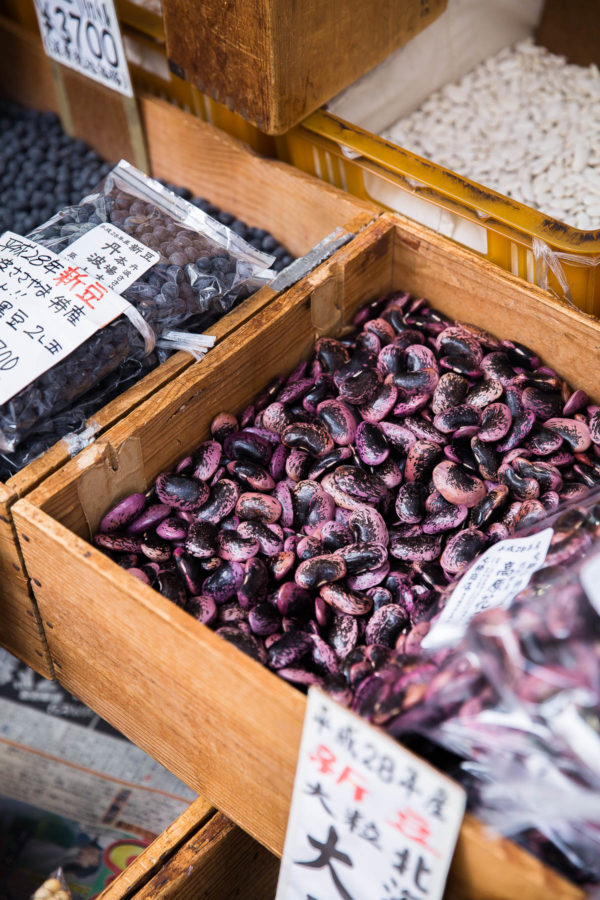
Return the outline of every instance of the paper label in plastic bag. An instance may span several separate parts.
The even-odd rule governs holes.
[[[600,555],[599,555],[585,563],[580,572],[580,578],[582,585],[589,600],[598,615],[600,615]]]
[[[131,81],[113,0],[35,0],[35,6],[46,55],[60,63],[100,83],[129,97],[133,96]]]
[[[43,373],[57,364],[96,332],[123,313],[130,304],[80,267],[69,265],[61,257],[39,244],[11,232],[5,232],[0,238],[0,404],[4,404]]]
[[[388,900],[440,900],[465,809],[465,790],[384,733],[334,701],[313,686],[309,692],[276,900],[326,900],[330,898]]]
[[[90,230],[64,250],[59,255],[67,264],[74,265],[84,269],[91,277],[101,280],[102,284],[111,290],[122,293],[145,272],[160,260],[160,253],[148,247],[110,223],[101,223]]]
[[[477,613],[490,608],[509,606],[516,595],[526,587],[532,574],[543,566],[553,533],[552,527],[523,538],[515,538],[501,541],[489,548],[469,569],[459,582],[447,602],[438,619],[421,643],[425,650],[435,650],[455,643],[463,636],[470,621]]]

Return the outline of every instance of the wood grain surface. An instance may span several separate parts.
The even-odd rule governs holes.
[[[162,871],[174,854],[205,826],[216,812],[203,798],[198,798],[141,853],[125,869],[99,896],[96,900],[127,900],[138,896],[138,892],[157,874]]]
[[[446,0],[406,0],[402,4],[392,0],[259,0],[203,0],[162,0],[168,58],[176,64],[178,73],[209,95],[237,112],[268,134],[281,134],[354,81],[437,18],[446,7]]]
[[[274,900],[279,869],[279,860],[222,814],[217,812],[185,845],[180,848],[153,878],[135,894],[132,900],[251,900]]]
[[[281,163],[259,157],[235,139],[161,100],[144,97],[140,102],[153,175],[184,185],[231,213],[286,240],[292,252],[300,257],[337,227],[351,231],[361,229],[379,213],[376,208]],[[0,486],[0,577],[4,586],[0,595],[4,614],[0,618],[0,643],[46,678],[55,677],[41,619],[30,591],[12,519],[11,506],[71,458],[66,442],[60,441]],[[15,98],[29,105],[45,106],[50,74],[39,37],[6,20],[6,34],[0,29],[0,50],[4,40],[20,61],[13,78],[29,65],[32,81],[15,81]],[[179,352],[91,417],[85,425],[98,437],[193,363],[191,355]],[[123,150],[116,141],[123,122],[112,114],[112,106],[104,107],[105,95],[101,86],[82,77],[82,89],[76,89],[77,73],[65,75],[67,86],[75,92],[75,124],[81,121],[78,114],[102,118],[102,128],[111,130],[107,139],[119,158]],[[240,327],[274,299],[276,293],[267,285],[206,330],[220,341]],[[0,52],[0,77],[3,62]],[[13,83],[6,82],[10,93]]]
[[[328,322],[332,334],[341,331],[364,300],[404,286],[427,297],[443,312],[530,344],[565,375],[599,396],[592,379],[598,363],[600,329],[596,319],[562,305],[470,252],[397,215],[385,215],[336,255],[334,266],[318,271],[263,310],[210,354],[205,365],[190,368],[14,507],[14,514],[28,571],[36,579],[35,594],[44,620],[52,625],[47,632],[52,657],[61,682],[273,852],[281,854],[303,719],[305,697],[131,576],[87,542],[104,510],[132,490],[145,490],[155,477],[207,436],[210,419],[223,408],[239,412],[276,373],[288,371],[310,352],[314,338]],[[492,900],[583,897],[579,890],[509,841],[490,839],[479,824],[466,817],[452,873],[451,891],[463,900]]]

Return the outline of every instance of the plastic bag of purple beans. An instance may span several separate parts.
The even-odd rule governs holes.
[[[551,528],[552,538],[543,564],[507,607],[486,609],[471,620],[460,643],[443,657],[421,703],[396,720],[393,734],[404,739],[412,733],[428,739],[463,761],[457,773],[469,788],[471,808],[482,820],[500,832],[519,841],[581,882],[600,883],[600,495],[595,491],[581,503],[560,510],[546,520],[516,533],[515,539]]]
[[[37,431],[79,397],[97,385],[126,362],[142,362],[152,350],[146,338],[150,329],[163,355],[178,349],[204,352],[202,339],[186,338],[187,334],[206,328],[274,275],[269,266],[273,258],[256,250],[231,230],[122,161],[108,175],[94,193],[87,196],[77,205],[66,208],[29,234],[28,238],[59,254],[97,225],[109,223],[161,255],[159,260],[121,293],[141,316],[146,325],[146,336],[124,314],[99,330],[64,359],[37,378],[0,407],[0,450],[11,454],[32,431]]]

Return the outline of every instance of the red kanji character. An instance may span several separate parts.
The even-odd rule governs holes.
[[[82,271],[77,267],[68,267],[52,280],[57,284],[63,284],[73,288],[83,284],[88,277],[87,273]]]
[[[337,780],[337,784],[341,784],[342,782],[347,781],[354,787],[354,800],[358,802],[362,800],[365,794],[368,792],[366,788],[356,780],[361,778],[360,774],[356,772],[350,767],[346,766]]]
[[[397,812],[397,822],[389,822],[387,823],[398,830],[409,839],[423,846],[435,855],[439,857],[440,854],[426,843],[431,835],[431,831],[427,821],[422,815],[409,808]]]
[[[84,289],[82,293],[75,295],[93,311],[94,307],[92,301],[100,301],[107,292],[107,288],[97,281],[84,287]]]
[[[319,745],[315,754],[311,754],[310,760],[316,763],[319,769],[322,774],[331,774],[333,770],[333,765],[336,760],[336,756],[324,745]]]

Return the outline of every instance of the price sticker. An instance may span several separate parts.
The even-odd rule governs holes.
[[[5,403],[44,372],[53,367],[95,333],[129,308],[128,302],[80,267],[68,264],[61,257],[36,242],[6,231],[0,238],[0,404]]]
[[[547,528],[540,532],[523,538],[506,539],[492,546],[474,563],[458,583],[448,600],[438,619],[420,644],[425,650],[434,650],[456,643],[464,634],[471,619],[478,613],[489,608],[508,607],[516,595],[526,587],[533,573],[543,566],[553,534],[553,528]]]
[[[35,0],[35,6],[45,51],[49,57],[66,66],[75,70],[104,85],[129,97],[133,96],[132,86],[113,0]]]
[[[465,808],[465,790],[385,734],[335,702],[317,688],[310,688],[276,900],[388,900],[439,900],[442,896]]]

